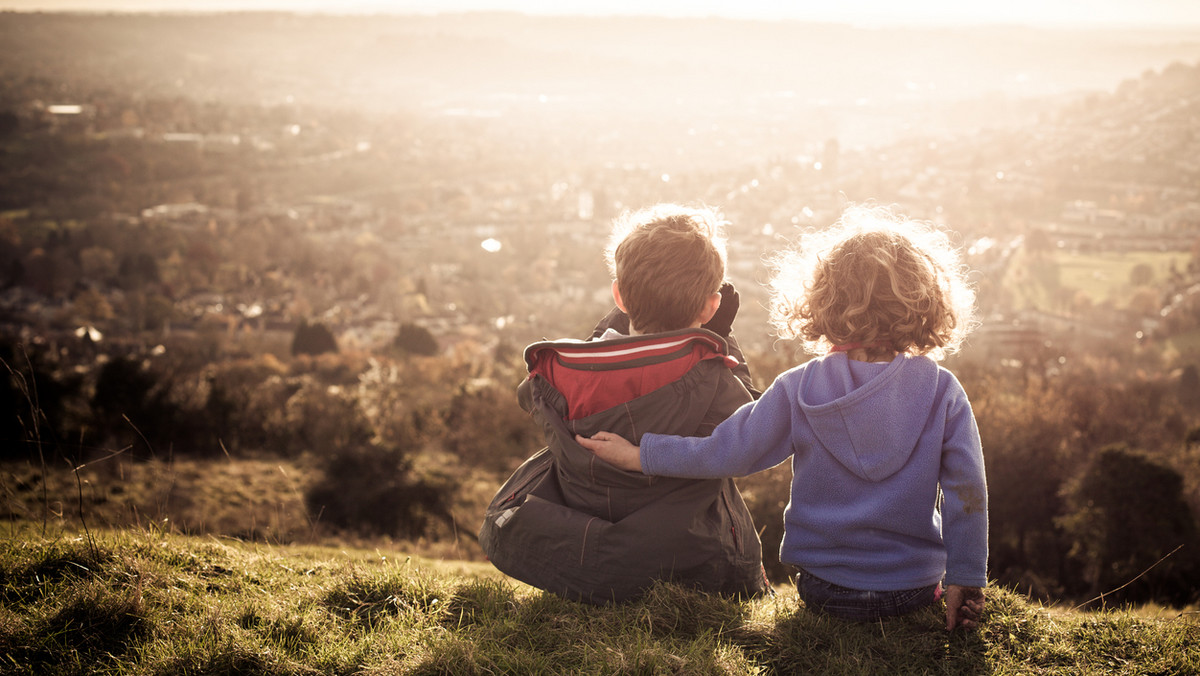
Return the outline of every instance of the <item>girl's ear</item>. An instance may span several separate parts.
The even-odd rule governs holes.
[[[698,319],[700,325],[707,323],[715,314],[719,308],[721,303],[722,297],[720,293],[716,292],[707,299],[705,304]]]
[[[615,304],[623,312],[628,313],[621,298],[619,290],[618,281],[614,280],[612,283],[611,289]]]

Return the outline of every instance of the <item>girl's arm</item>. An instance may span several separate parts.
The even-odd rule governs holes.
[[[987,584],[988,524],[988,497],[983,455],[977,426],[965,393],[960,392],[952,401],[947,416],[947,427],[943,445],[940,481],[943,494],[943,535],[947,552],[946,582],[948,590],[955,585],[970,591],[966,598],[983,603],[983,594],[979,591]]]
[[[765,391],[760,399],[742,406],[716,428],[710,437],[683,437],[653,434],[642,435],[641,446],[634,446],[619,436],[608,432],[599,432],[590,439],[577,436],[577,441],[606,461],[622,469],[640,471],[650,474],[690,478],[707,478],[748,475],[774,466],[787,459],[793,453],[792,438],[797,408],[788,391],[797,386],[795,379],[786,380],[782,375]]]

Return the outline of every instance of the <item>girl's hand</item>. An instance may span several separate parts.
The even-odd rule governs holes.
[[[956,585],[947,585],[945,592],[946,614],[946,630],[951,631],[959,627],[972,628],[978,626],[985,604],[985,595],[983,589]]]
[[[621,436],[609,432],[601,431],[589,438],[576,434],[576,442],[603,460],[621,469],[641,472],[640,448],[633,445]]]

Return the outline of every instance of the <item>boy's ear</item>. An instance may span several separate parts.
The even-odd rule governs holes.
[[[621,298],[619,290],[618,281],[614,280],[611,287],[612,293],[616,306],[623,312],[628,313]]]
[[[698,318],[699,324],[705,324],[715,315],[721,304],[722,296],[717,292],[710,295],[705,304]]]

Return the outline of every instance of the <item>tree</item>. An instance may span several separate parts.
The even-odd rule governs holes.
[[[407,353],[425,356],[434,356],[439,352],[439,346],[437,340],[428,329],[415,324],[402,323],[393,342],[394,346]]]
[[[331,352],[338,352],[337,342],[330,330],[321,323],[310,324],[306,321],[302,320],[295,330],[292,345],[292,355],[298,355],[302,354],[315,355]]]
[[[1136,287],[1149,285],[1154,277],[1154,269],[1147,263],[1142,262],[1134,266],[1130,272],[1130,283]]]
[[[1061,531],[1054,527],[1053,520],[1062,511],[1061,486],[1071,473],[1072,464],[1067,441],[1069,432],[1064,423],[1066,402],[1040,378],[1030,378],[1023,389],[991,378],[974,379],[964,370],[962,377],[980,414],[977,419],[983,444],[989,495],[989,568],[992,575],[1005,584],[1018,585],[1033,596],[1052,597],[1063,592],[1058,583],[1068,547],[1062,541]]]
[[[1197,591],[1193,583],[1197,567],[1195,551],[1200,542],[1196,523],[1182,494],[1183,482],[1179,472],[1154,462],[1143,454],[1131,451],[1123,443],[1104,447],[1066,493],[1070,511],[1060,522],[1073,540],[1072,554],[1084,563],[1085,577],[1090,586],[1089,595],[1111,592],[1123,587],[1119,595],[1122,600],[1134,602],[1152,600],[1165,603],[1184,604],[1196,601]]]
[[[1195,411],[1200,408],[1200,371],[1195,364],[1189,364],[1182,370],[1178,386],[1178,394],[1181,405],[1186,409]]]
[[[0,139],[15,134],[20,126],[20,121],[17,115],[11,109],[6,109],[0,112]]]
[[[8,337],[0,337],[0,412],[0,460],[48,459],[57,454],[65,456],[73,453],[71,446],[60,442],[78,439],[85,425],[71,413],[81,408],[78,401],[83,385],[80,376],[56,368],[54,352],[39,351],[27,352],[25,346]]]
[[[138,359],[127,357],[114,357],[103,365],[98,373],[91,404],[94,428],[100,431],[105,440],[112,441],[122,446],[128,445],[133,448],[133,455],[156,455],[160,448],[179,450],[180,444],[190,436],[179,429],[182,421],[179,409],[169,398],[170,383],[142,365]]]
[[[1184,437],[1184,450],[1190,450],[1194,447],[1200,448],[1200,424],[1187,430]]]
[[[1048,232],[1039,228],[1030,231],[1026,237],[1024,244],[1027,251],[1032,255],[1036,257],[1043,257],[1054,251],[1054,244]]]
[[[113,308],[104,295],[92,288],[87,288],[76,295],[73,301],[72,308],[74,314],[78,320],[90,322],[103,322],[111,319],[115,316]]]
[[[104,247],[94,246],[81,250],[79,254],[81,271],[84,278],[98,284],[107,284],[116,277],[119,269],[116,257],[112,251]]]
[[[120,261],[117,272],[119,285],[124,289],[129,290],[140,288],[144,285],[158,283],[160,279],[160,273],[157,262],[151,254],[144,251],[131,254],[125,254]]]

